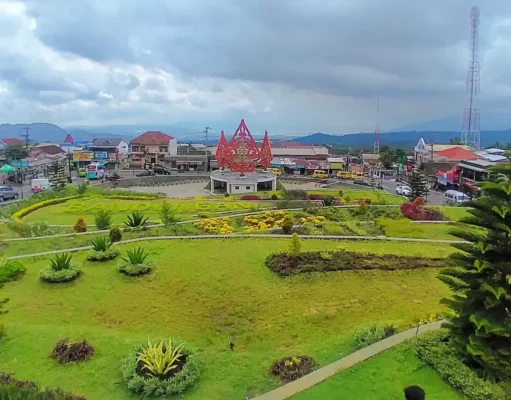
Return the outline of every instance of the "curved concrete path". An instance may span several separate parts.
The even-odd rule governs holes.
[[[380,353],[403,342],[416,336],[417,332],[417,328],[413,328],[397,334],[366,347],[330,364],[318,369],[303,377],[260,396],[254,398],[253,400],[282,400],[287,399],[298,393],[306,390],[343,370],[347,369]],[[424,325],[419,328],[418,334],[420,334],[441,328],[441,320],[436,322]]]

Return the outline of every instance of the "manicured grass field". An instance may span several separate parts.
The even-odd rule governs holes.
[[[471,215],[467,212],[467,208],[461,207],[434,207],[440,209],[443,215],[449,219],[453,221],[458,221],[465,217]]]
[[[380,219],[378,222],[382,227],[388,237],[399,237],[414,238],[435,239],[458,240],[460,239],[448,233],[457,227],[453,225],[445,223],[415,223],[410,220],[405,218],[395,220],[391,219]]]
[[[90,400],[113,400],[136,399],[124,387],[119,372],[119,359],[135,344],[146,341],[148,335],[155,337],[179,337],[198,347],[205,364],[199,385],[185,395],[185,399],[238,399],[264,392],[279,384],[267,373],[271,362],[286,355],[309,354],[323,365],[351,352],[351,334],[357,327],[375,322],[395,322],[401,327],[408,326],[414,319],[443,311],[439,299],[447,294],[447,289],[436,277],[438,270],[381,271],[320,273],[283,279],[273,275],[263,264],[267,254],[287,249],[289,239],[212,239],[197,241],[156,241],[143,243],[156,265],[154,274],[129,280],[115,270],[116,261],[100,264],[85,262],[85,253],[74,253],[74,258],[82,263],[83,275],[75,282],[59,285],[42,284],[38,278],[39,271],[48,264],[49,258],[26,259],[27,274],[18,281],[6,284],[1,290],[1,298],[9,297],[8,313],[2,316],[8,336],[2,340],[0,363],[4,371],[13,373],[20,378],[35,380],[44,385],[58,386],[84,395]],[[449,246],[417,243],[363,242],[314,241],[303,241],[303,250],[330,250],[341,248],[357,251],[424,256],[446,256],[453,250]],[[90,362],[69,366],[59,365],[49,357],[53,344],[65,337],[72,339],[87,338],[96,348],[96,353]],[[236,344],[233,353],[228,349],[230,334]],[[121,251],[135,246],[122,245]]]
[[[419,385],[425,390],[427,399],[442,400],[451,400],[464,399],[461,395],[456,392],[437,375],[435,371],[422,362],[415,354],[414,343],[410,341],[387,351],[370,360],[357,365],[349,370],[343,371],[306,391],[292,397],[293,400],[343,400],[347,399],[368,400],[404,399],[403,388],[412,385]]]

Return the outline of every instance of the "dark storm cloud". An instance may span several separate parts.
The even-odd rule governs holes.
[[[149,3],[139,0],[111,0],[107,1],[85,0],[36,0],[27,2],[29,11],[37,20],[36,34],[46,44],[57,50],[74,53],[100,62],[109,60],[122,61],[150,66],[178,68],[183,74],[267,82],[283,82],[295,87],[355,96],[374,96],[376,90],[390,96],[433,95],[451,91],[463,83],[468,54],[469,18],[470,4],[463,0],[417,2],[408,0],[366,1],[286,0],[225,0],[213,1],[205,0],[175,1],[153,0]],[[489,28],[494,20],[511,13],[511,3],[504,0],[496,0],[484,5],[480,16],[485,22],[481,27],[481,44],[482,52],[492,41]]]

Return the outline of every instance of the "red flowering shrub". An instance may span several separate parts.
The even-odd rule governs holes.
[[[440,211],[435,209],[432,209],[424,207],[425,203],[424,198],[418,197],[414,202],[410,203],[406,203],[402,204],[401,209],[403,216],[412,220],[417,221],[427,221],[432,220],[439,221],[444,220],[444,217]]]
[[[420,209],[421,208],[425,206],[425,201],[422,197],[418,197],[413,201],[412,205],[413,204]]]
[[[259,196],[255,195],[246,195],[239,198],[242,200],[261,200],[261,198]]]
[[[310,194],[309,197],[310,200],[323,200],[323,196],[319,194]]]

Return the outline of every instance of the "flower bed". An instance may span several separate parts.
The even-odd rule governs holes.
[[[261,214],[245,216],[243,220],[245,224],[244,231],[248,233],[256,231],[264,231],[271,228],[280,228],[287,214],[283,211],[277,211],[273,212],[267,211]]]
[[[240,200],[261,200],[261,197],[257,195],[245,195],[241,197]]]
[[[292,256],[286,253],[279,253],[268,256],[265,262],[266,265],[271,271],[280,276],[289,276],[303,273],[336,271],[349,270],[383,270],[388,271],[409,269],[430,268],[441,268],[446,266],[449,261],[442,258],[430,258],[412,257],[392,255],[382,255],[351,252],[340,250],[341,251],[309,252],[300,253],[298,256]]]
[[[446,219],[443,215],[438,209],[425,207],[425,201],[420,196],[411,203],[406,203],[402,204],[401,209],[403,216],[412,220],[417,221],[441,221]]]
[[[84,361],[88,360],[92,356],[94,352],[94,348],[85,340],[78,342],[72,342],[67,339],[63,339],[58,342],[55,346],[52,353],[52,357],[61,364],[68,363]]]
[[[231,225],[230,218],[226,217],[221,218],[213,219],[205,219],[201,221],[195,222],[193,225],[203,230],[208,233],[229,234],[233,233],[234,229]]]
[[[276,376],[280,378],[283,382],[290,382],[300,378],[308,374],[313,371],[314,367],[316,366],[316,362],[310,356],[295,356],[285,357],[281,359],[274,362],[271,367],[271,373]]]

